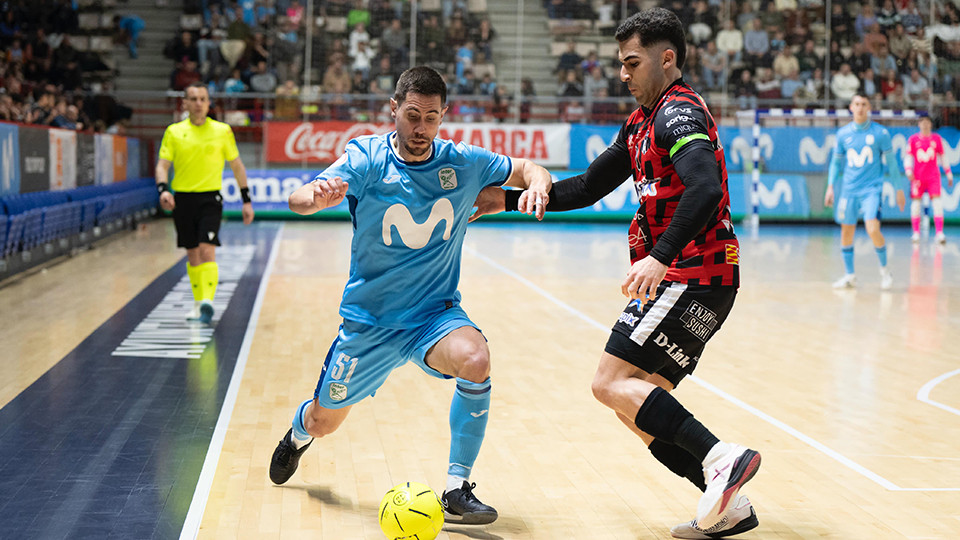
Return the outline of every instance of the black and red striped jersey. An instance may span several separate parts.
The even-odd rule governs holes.
[[[632,264],[650,254],[658,240],[670,224],[685,187],[675,171],[673,159],[689,144],[707,142],[712,146],[720,172],[722,198],[705,225],[670,264],[665,280],[695,285],[739,286],[739,244],[730,219],[730,203],[724,154],[716,123],[702,98],[679,78],[665,92],[652,111],[640,106],[625,122],[617,141],[628,149],[635,186],[641,203],[629,228],[630,257]]]

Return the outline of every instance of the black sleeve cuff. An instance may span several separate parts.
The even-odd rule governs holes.
[[[505,190],[505,212],[517,211],[518,209],[519,199],[522,193],[522,190]]]

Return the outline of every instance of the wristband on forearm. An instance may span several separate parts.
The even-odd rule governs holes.
[[[522,190],[505,190],[505,211],[507,212],[514,211],[518,210],[519,199],[522,193]]]
[[[165,192],[169,192],[169,184],[166,182],[161,182],[157,184],[157,189],[159,194],[160,193],[161,194]]]
[[[249,188],[247,187],[243,187],[241,188],[240,189],[240,193],[242,201],[244,204],[249,203],[251,203],[251,198],[249,194]]]

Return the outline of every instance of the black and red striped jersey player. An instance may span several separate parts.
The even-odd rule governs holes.
[[[624,123],[615,142],[591,163],[585,173],[554,183],[549,193],[485,191],[477,201],[477,215],[515,209],[529,214],[545,204],[547,211],[563,211],[592,205],[632,176],[640,203],[629,229],[630,268],[622,285],[622,293],[631,299],[613,326],[592,385],[593,394],[644,440],[655,459],[703,491],[694,520],[675,526],[670,532],[678,538],[705,538],[735,535],[757,527],[758,521],[752,503],[738,491],[758,470],[761,456],[757,451],[718,439],[669,393],[685,376],[693,372],[707,341],[718,331],[732,307],[739,284],[739,244],[732,225],[724,153],[715,121],[703,100],[680,76],[686,53],[683,25],[672,11],[656,8],[639,12],[623,22],[617,29],[621,78],[640,105]]]

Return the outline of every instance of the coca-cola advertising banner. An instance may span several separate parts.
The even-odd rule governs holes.
[[[570,152],[570,124],[509,124],[487,123],[443,123],[438,137],[482,147],[494,152],[518,158],[527,158],[547,167],[565,167],[569,164]],[[358,136],[386,133],[394,129],[394,124],[378,124],[330,121],[326,122],[268,122],[266,129],[266,162],[273,164],[289,164],[298,163],[329,164],[336,160],[343,152],[348,141]]]

